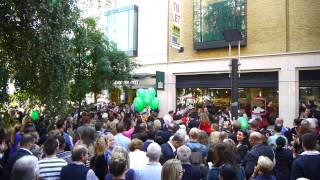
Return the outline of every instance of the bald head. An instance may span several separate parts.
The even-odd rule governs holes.
[[[260,132],[252,132],[249,137],[249,141],[252,146],[256,145],[261,144],[263,143],[264,137]]]

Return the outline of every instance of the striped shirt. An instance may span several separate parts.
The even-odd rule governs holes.
[[[60,180],[60,175],[62,167],[66,166],[67,164],[67,162],[63,159],[55,157],[51,157],[53,158],[45,158],[41,160],[38,161],[40,176],[39,174],[40,179],[47,180]]]

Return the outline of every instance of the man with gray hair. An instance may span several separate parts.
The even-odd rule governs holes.
[[[145,165],[142,167],[138,169],[135,169],[135,180],[160,180],[161,178],[161,174],[162,166],[159,162],[159,161],[161,154],[161,147],[156,143],[152,143],[148,146],[147,151],[147,155],[149,159],[149,162]]]
[[[182,167],[184,171],[182,178],[182,180],[192,180],[201,179],[201,175],[200,168],[195,168],[197,167],[192,166],[190,162],[191,150],[188,146],[184,145],[177,149],[177,155],[179,160],[181,161]]]
[[[26,155],[16,161],[12,169],[12,175],[11,179],[14,180],[36,180],[39,176],[39,172],[38,159],[34,156],[30,155]]]

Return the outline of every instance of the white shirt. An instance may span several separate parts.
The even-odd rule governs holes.
[[[147,164],[149,160],[148,159],[146,155],[146,152],[142,151],[137,149],[137,150],[134,151],[129,153],[130,163],[130,168],[133,169],[137,169],[141,168]]]

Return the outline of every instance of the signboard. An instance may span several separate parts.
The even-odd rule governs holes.
[[[180,49],[181,44],[180,43],[180,37],[181,19],[181,0],[173,0],[172,3],[172,25],[171,34],[171,43],[172,47],[177,48],[175,49]]]
[[[165,85],[164,79],[165,73],[160,71],[156,71],[156,89],[159,90],[164,90],[164,83]]]

